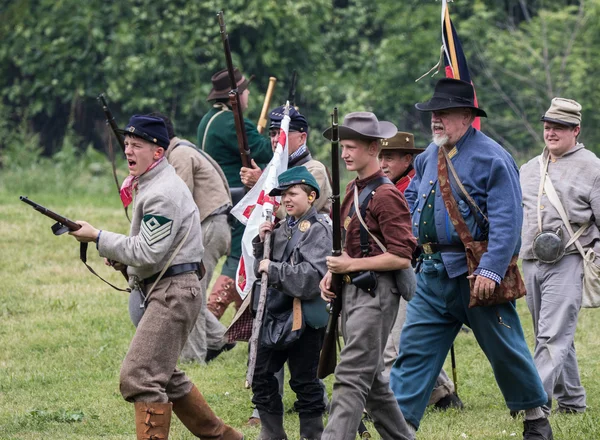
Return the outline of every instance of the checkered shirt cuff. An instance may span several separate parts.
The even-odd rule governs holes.
[[[478,268],[474,271],[474,275],[480,275],[489,279],[490,279],[494,280],[497,284],[501,284],[502,279],[498,274],[492,271],[485,269]]]

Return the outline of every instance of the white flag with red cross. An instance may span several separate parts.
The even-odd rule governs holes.
[[[236,287],[242,299],[249,293],[256,278],[254,271],[254,261],[252,241],[258,234],[259,226],[266,221],[273,221],[273,215],[277,210],[280,204],[280,196],[272,197],[268,195],[272,189],[278,186],[278,176],[288,168],[288,136],[290,119],[289,114],[289,102],[286,106],[280,129],[278,143],[273,157],[254,186],[236,206],[230,211],[240,222],[246,225],[242,240],[242,254],[236,275]]]

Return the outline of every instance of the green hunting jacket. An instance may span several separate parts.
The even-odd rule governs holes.
[[[240,171],[242,164],[238,146],[234,117],[230,108],[220,103],[216,103],[210,111],[202,118],[197,131],[197,145],[209,154],[221,167],[231,188],[242,187],[243,185],[240,179]],[[244,117],[245,128],[252,157],[261,168],[265,167],[271,159],[273,155],[270,139],[259,134],[254,124]],[[220,112],[211,123],[206,133],[206,127],[213,116]]]

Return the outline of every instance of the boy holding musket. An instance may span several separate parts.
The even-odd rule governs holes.
[[[312,203],[320,196],[319,184],[304,165],[287,170],[279,176],[279,186],[271,191],[270,196],[281,195],[287,217],[276,225],[266,221],[260,226],[259,234],[253,241],[257,273],[268,273],[269,289],[252,388],[254,393],[253,400],[260,414],[261,428],[259,439],[266,440],[287,439],[283,426],[283,406],[278,383],[274,374],[279,371],[287,360],[291,375],[289,384],[298,397],[294,406],[300,417],[300,437],[304,439],[320,439],[323,428],[322,415],[325,409],[323,398],[324,391],[317,377],[317,369],[324,332],[328,317],[325,303],[320,296],[319,282],[326,272],[326,257],[330,254],[332,246],[332,231],[326,216],[317,213]],[[295,326],[284,327],[283,337],[278,340],[272,337],[273,322],[269,317],[287,313],[290,321],[302,323],[300,330],[294,330]],[[265,234],[271,230],[272,250],[270,259],[262,259]]]

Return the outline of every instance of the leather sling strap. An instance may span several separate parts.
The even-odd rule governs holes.
[[[387,250],[381,241],[369,230],[363,217],[366,213],[366,208],[370,200],[374,194],[371,192],[371,196],[366,199],[365,200],[358,211],[356,211],[357,216],[361,225],[360,228],[361,250],[366,257],[369,252],[368,236],[366,236],[367,233],[372,237],[381,250],[384,254]],[[358,202],[358,192],[356,186],[354,189],[354,203],[357,204]]]
[[[474,239],[469,230],[463,218],[458,209],[458,204],[452,194],[452,190],[449,183],[448,164],[450,161],[443,147],[439,147],[438,152],[438,178],[444,204],[454,227],[463,244],[466,245],[474,241]]]
[[[443,154],[448,168],[451,173],[451,178],[449,178],[450,186],[453,180],[460,190],[460,196],[466,200],[468,206],[479,228],[484,235],[487,236],[489,229],[489,221],[487,217],[483,212],[475,201],[466,190],[459,177],[446,150],[443,147],[439,147]],[[483,217],[484,221],[481,220],[478,213]]]
[[[91,266],[87,264],[87,255],[88,243],[80,242],[80,258],[83,263],[90,272],[112,288],[118,291],[126,292],[130,292],[132,290],[129,288],[124,289],[117,287],[103,278],[98,274],[96,272]],[[126,274],[124,271],[123,275],[126,276]]]
[[[354,199],[349,211],[348,217],[351,217],[356,213],[361,224],[359,229],[360,233],[360,244],[362,256],[368,256],[370,251],[369,240],[369,235],[372,236],[381,248],[380,241],[366,228],[366,224],[362,218],[364,218],[366,214],[366,210],[370,201],[374,195],[377,188],[384,184],[393,184],[390,179],[384,176],[381,176],[368,183],[359,194],[356,185],[354,187]],[[356,212],[356,206],[359,206],[359,210]]]

